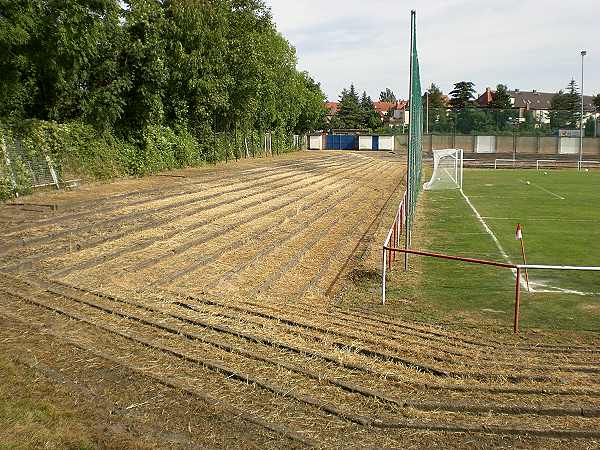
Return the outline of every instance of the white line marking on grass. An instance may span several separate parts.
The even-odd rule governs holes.
[[[596,293],[588,292],[583,292],[569,289],[565,289],[548,285],[542,282],[534,282],[530,280],[529,285],[529,289],[531,293],[560,293],[580,295],[582,296],[589,295],[597,295]],[[489,227],[483,218],[463,191],[461,193],[467,203],[487,233],[492,239],[496,245],[502,256],[508,264],[513,264],[509,256],[494,233]],[[527,287],[524,277],[521,277],[520,284],[525,290]],[[513,277],[516,277],[516,269],[512,269]],[[538,285],[541,289],[533,288]]]
[[[530,183],[531,185],[555,197],[556,198],[563,200],[566,200],[566,198],[559,195],[535,183],[531,182]],[[526,185],[528,183],[526,181],[521,179],[522,180],[518,180]]]
[[[600,223],[600,220],[592,219],[566,219],[558,217],[539,217],[535,218],[527,217],[526,219],[522,218],[510,217],[500,217],[486,216],[482,216],[483,219],[494,220],[512,220],[518,222],[520,221],[525,223],[531,221],[545,221],[564,222],[568,222],[581,223],[579,222],[588,223]]]
[[[492,239],[496,245],[502,256],[509,264],[513,264],[509,256],[503,248],[496,236],[479,213],[470,200],[462,190],[461,193],[467,203],[470,207],[473,212],[480,223],[484,228],[487,233]]]

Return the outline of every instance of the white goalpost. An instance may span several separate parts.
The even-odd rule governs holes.
[[[424,184],[424,190],[463,189],[463,172],[464,168],[463,163],[464,161],[462,149],[445,149],[433,151],[434,162],[433,173],[430,181]]]

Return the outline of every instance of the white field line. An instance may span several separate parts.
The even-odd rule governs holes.
[[[556,198],[563,200],[566,200],[566,198],[559,195],[543,187],[536,184],[537,183],[530,182],[530,184],[538,189],[543,191],[555,197]],[[521,179],[520,182],[527,184],[527,182],[526,181]]]
[[[585,292],[551,286],[545,283],[539,282],[534,282],[530,280],[529,285],[529,289],[531,293],[562,293],[580,295],[584,296],[587,295],[596,295],[595,293]],[[502,246],[500,242],[496,236],[479,213],[470,200],[462,190],[461,193],[467,203],[487,233],[492,239],[496,245],[502,256],[508,264],[513,264],[509,256]],[[527,289],[527,284],[522,276],[520,283],[522,288]],[[512,268],[513,275],[516,279],[516,270]]]
[[[527,219],[518,218],[512,217],[500,217],[486,216],[482,216],[483,219],[494,220],[509,220],[518,221],[520,220],[525,223],[532,221],[548,221],[561,222],[584,223],[596,223],[600,224],[600,220],[592,219],[568,219],[556,217],[541,217],[535,218],[527,217]]]

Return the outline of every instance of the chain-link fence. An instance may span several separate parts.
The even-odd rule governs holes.
[[[21,138],[9,127],[0,127],[0,199],[16,196],[30,192],[32,188],[51,186],[60,187],[60,178],[59,173],[50,156],[41,151],[27,151],[22,144]]]

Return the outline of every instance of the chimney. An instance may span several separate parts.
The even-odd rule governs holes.
[[[537,94],[537,92],[535,88],[532,92],[534,93],[532,94]]]
[[[515,89],[515,92],[518,93],[521,91],[519,89]]]

